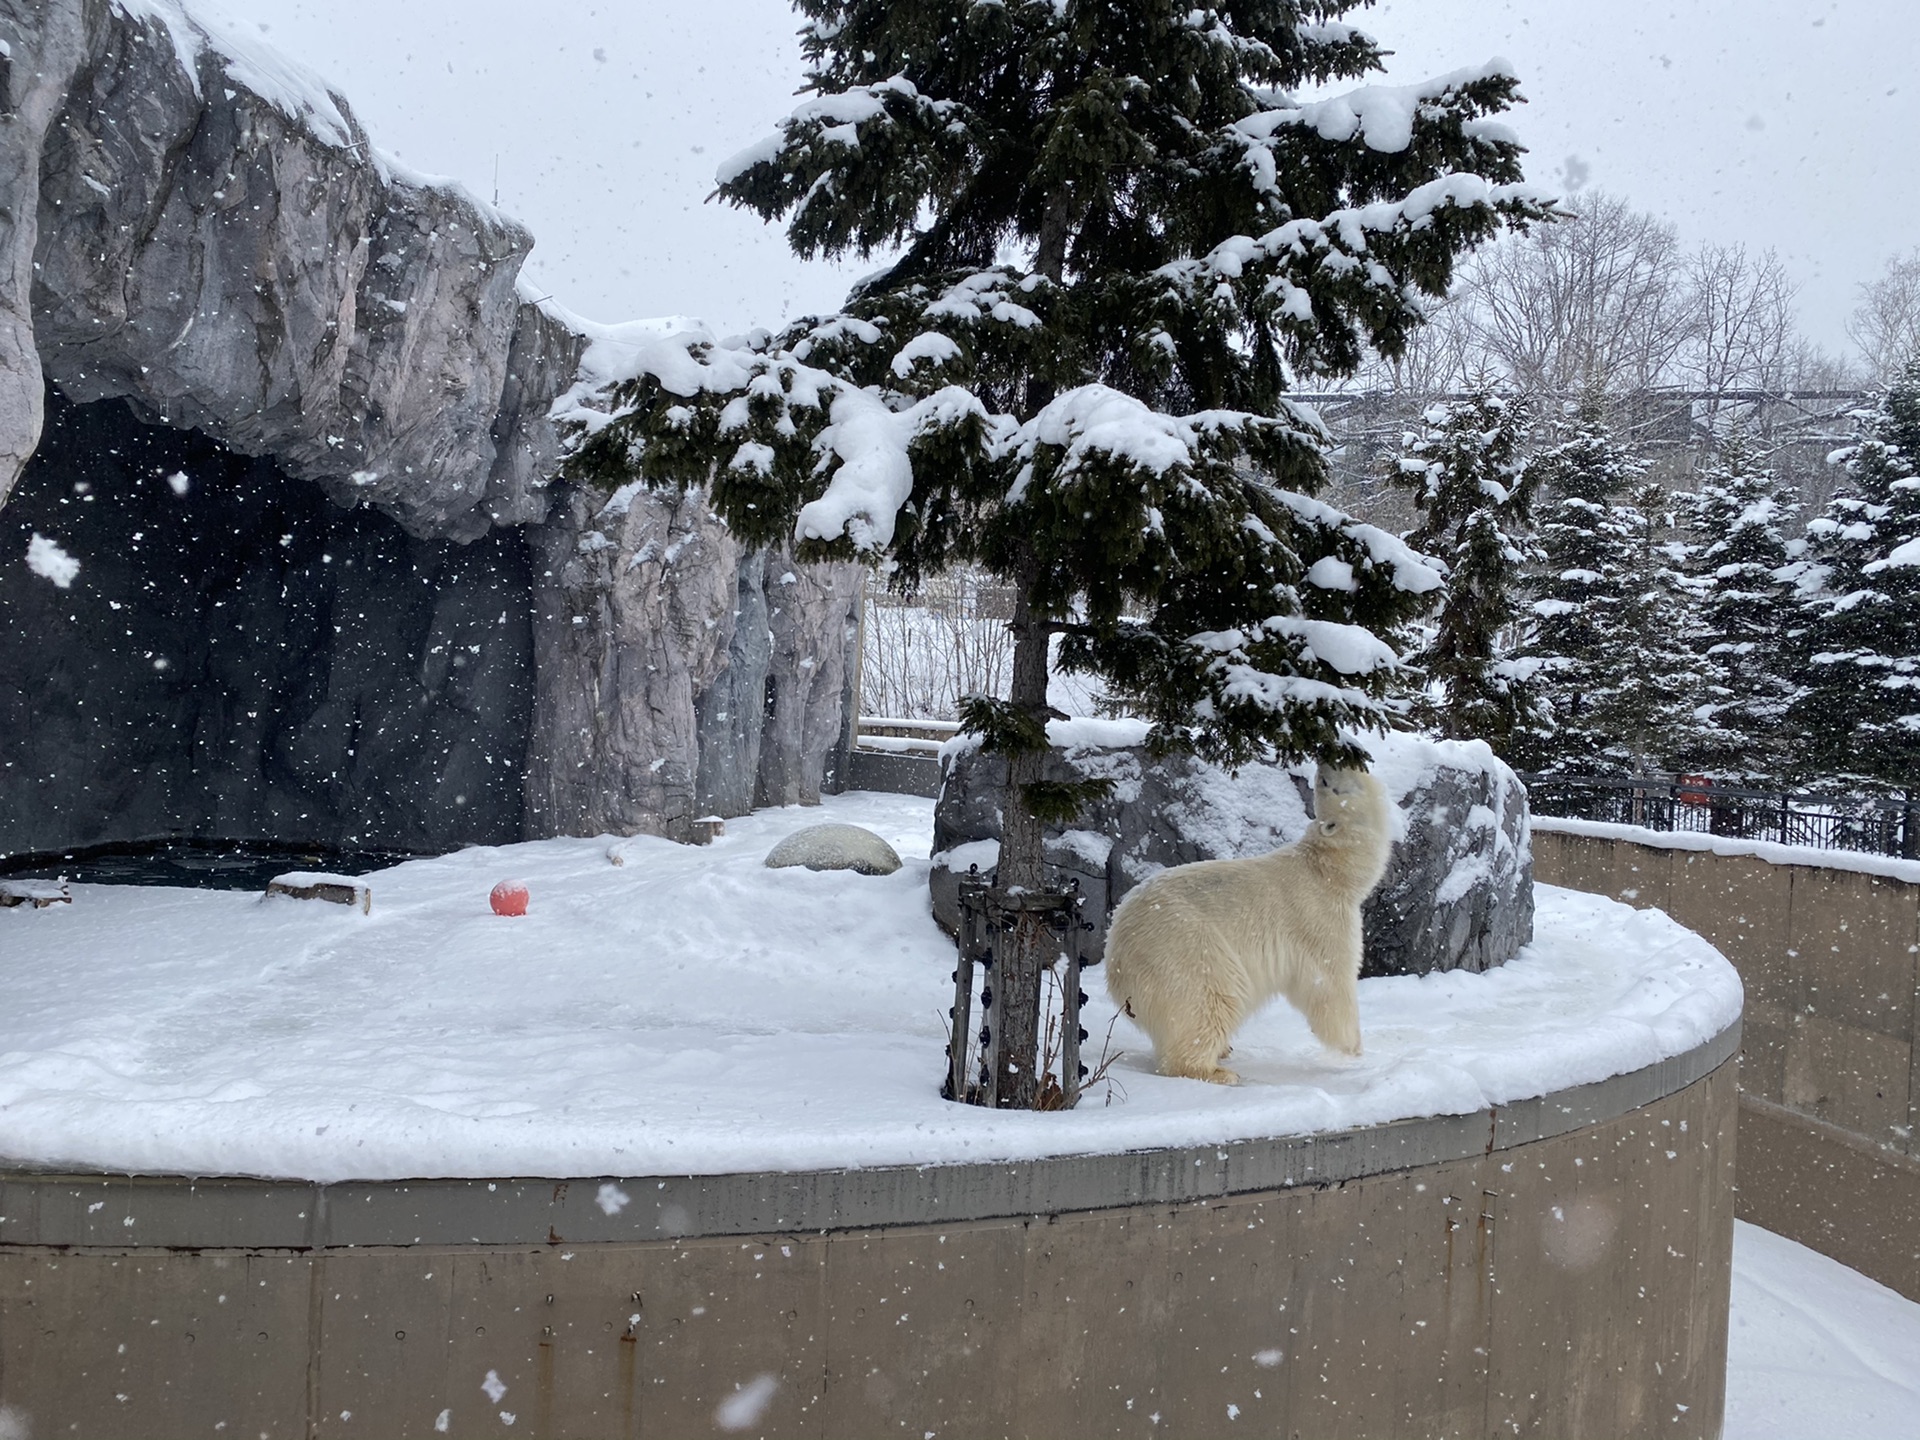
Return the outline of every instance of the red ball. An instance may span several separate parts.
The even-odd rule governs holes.
[[[498,883],[492,890],[489,897],[492,910],[497,916],[522,916],[526,915],[529,898],[528,887],[522,882],[509,880]]]

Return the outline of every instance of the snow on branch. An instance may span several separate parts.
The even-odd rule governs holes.
[[[1252,140],[1266,142],[1282,127],[1297,126],[1308,128],[1329,142],[1345,143],[1357,140],[1369,149],[1385,153],[1401,153],[1410,147],[1417,118],[1437,119],[1461,107],[1468,89],[1494,81],[1517,82],[1517,76],[1508,61],[1497,57],[1481,66],[1463,69],[1405,86],[1368,85],[1318,101],[1259,112],[1235,123],[1235,130]],[[1512,133],[1503,126],[1488,138],[1515,142]]]
[[[714,182],[723,188],[737,184],[758,166],[773,165],[792,148],[822,144],[859,150],[866,127],[893,125],[897,108],[927,123],[945,124],[959,107],[952,102],[927,100],[903,73],[876,84],[857,86],[844,91],[816,96],[795,108],[781,123],[778,132],[740,151],[717,167]]]
[[[1278,497],[1299,519],[1347,537],[1361,545],[1372,564],[1389,569],[1396,589],[1415,595],[1427,594],[1445,585],[1444,576],[1430,560],[1387,531],[1356,520],[1322,501],[1293,492],[1279,490]],[[1314,581],[1326,588],[1347,588],[1343,585],[1326,585],[1321,581]]]
[[[552,419],[590,438],[634,414],[636,383],[688,402],[662,411],[667,430],[693,434],[705,410],[715,436],[732,436],[728,471],[770,478],[779,460],[774,441],[809,439],[813,475],[826,481],[817,495],[799,506],[792,533],[795,541],[831,544],[845,536],[859,552],[878,554],[892,543],[900,510],[913,498],[915,446],[930,436],[971,431],[973,452],[982,464],[1013,469],[1007,503],[1023,500],[1038,471],[1050,485],[1069,482],[1087,465],[1117,466],[1158,479],[1192,475],[1261,441],[1320,444],[1326,435],[1316,411],[1289,403],[1278,418],[1222,409],[1170,416],[1123,392],[1095,383],[1064,391],[1025,424],[989,410],[969,388],[951,384],[918,398],[890,387],[862,386],[806,362],[804,355],[831,343],[881,344],[886,332],[862,320],[837,317],[814,327],[792,350],[769,350],[761,335],[720,342],[702,324],[673,320],[596,328],[582,360],[580,381],[554,403]],[[920,362],[951,360],[959,348],[936,332],[926,332],[897,352],[891,370],[904,382]],[[1362,540],[1371,552],[1384,543],[1398,565],[1403,548],[1382,533]],[[1418,585],[1417,566],[1395,576],[1403,590]],[[770,436],[754,429],[772,416]],[[950,294],[938,303],[958,309]]]

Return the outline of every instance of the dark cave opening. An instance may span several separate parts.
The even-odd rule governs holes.
[[[76,405],[50,390],[44,439],[0,517],[0,856],[174,839],[270,842],[340,851],[443,851],[468,843],[512,843],[523,836],[523,770],[533,706],[531,575],[523,533],[501,528],[468,545],[418,539],[373,509],[343,509],[265,460],[234,454],[202,434],[145,423],[122,400]],[[25,563],[36,535],[79,563],[65,587]]]

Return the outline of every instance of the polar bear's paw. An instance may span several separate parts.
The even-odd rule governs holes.
[[[1241,1082],[1237,1072],[1217,1064],[1198,1064],[1186,1065],[1173,1063],[1162,1066],[1160,1073],[1177,1078],[1191,1078],[1221,1085],[1238,1086]]]

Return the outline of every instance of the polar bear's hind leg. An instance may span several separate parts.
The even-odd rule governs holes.
[[[1150,1030],[1158,1057],[1157,1069],[1163,1075],[1193,1078],[1224,1085],[1238,1085],[1238,1075],[1220,1063],[1231,1048],[1231,1038],[1244,1018],[1241,1008],[1232,998],[1207,985],[1185,999],[1178,1024]]]

